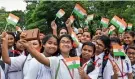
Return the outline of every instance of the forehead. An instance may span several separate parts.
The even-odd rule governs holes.
[[[52,37],[48,39],[48,41],[52,41],[57,42],[57,39],[53,37]]]
[[[38,40],[32,40],[29,42],[38,42]]]
[[[72,41],[67,37],[63,37],[60,41],[64,40],[67,41]]]
[[[61,29],[60,32],[67,32],[67,30],[65,29]]]
[[[90,35],[90,33],[88,32],[84,32],[83,35]]]
[[[89,49],[89,50],[93,49],[93,47],[88,45],[84,45],[83,48],[84,49]]]

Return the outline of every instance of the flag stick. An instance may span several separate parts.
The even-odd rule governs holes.
[[[4,31],[6,31],[8,24],[8,22],[5,27]]]
[[[70,17],[73,13],[73,9],[72,11]]]
[[[55,17],[54,21],[58,18],[56,17]]]

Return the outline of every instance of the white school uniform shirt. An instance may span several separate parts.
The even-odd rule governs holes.
[[[24,64],[23,71],[24,78],[22,79],[36,79],[37,78],[38,72],[40,68],[41,63],[39,63],[35,58],[31,58],[33,57],[29,54]]]
[[[93,79],[97,79],[98,78],[99,70],[100,66],[99,68],[98,63],[96,63],[95,68],[92,72],[88,73],[89,78]],[[85,72],[87,72],[87,67],[91,60],[89,60],[89,61],[85,63],[82,67],[83,67]]]
[[[103,75],[103,79],[112,79],[113,74],[114,76],[113,68],[112,64],[110,60],[108,60],[106,65],[104,69]],[[110,59],[110,54],[109,57]]]
[[[52,70],[52,79],[56,79],[55,78],[56,71],[59,63],[60,61],[60,66],[58,72],[57,79],[72,79],[66,66],[62,60],[63,59],[64,59],[62,55],[61,55],[57,57],[56,56],[52,57],[50,57],[48,58],[50,62],[50,67]],[[78,69],[74,69],[69,71],[71,72],[71,73],[73,77],[73,79],[80,79],[80,75],[79,74]],[[74,71],[74,72],[73,73],[73,71]],[[73,76],[73,74],[74,74],[74,75]]]
[[[132,69],[133,77],[135,77],[135,63],[133,66],[132,64]]]
[[[80,43],[79,44],[77,48],[76,47],[77,56],[80,56],[82,52],[81,53],[82,45],[84,44]]]
[[[95,61],[97,61],[98,65],[99,65],[99,76],[100,78],[97,79],[102,79],[101,75],[102,76],[102,62],[103,62],[104,52],[96,56],[95,56]],[[98,59],[99,59],[99,60]],[[98,61],[97,60],[98,60]]]
[[[0,65],[0,79],[5,79],[5,74],[2,68],[1,67]]]
[[[40,68],[38,72],[37,78],[35,79],[52,79],[52,70],[50,69],[51,68],[46,66],[42,64],[41,63]]]
[[[6,64],[5,63],[5,67],[6,79],[23,79],[23,74],[22,70],[26,57],[24,54],[19,55],[21,56],[15,57],[10,57],[11,61],[11,64],[10,65]]]
[[[113,61],[115,61],[119,68],[121,69],[119,70],[118,75],[119,76],[118,79],[128,79],[127,73],[132,73],[132,67],[131,67],[131,63],[127,55],[125,59],[122,60],[120,57],[118,59],[114,59],[111,55],[109,58]],[[121,77],[120,76],[122,76],[120,71],[122,71],[122,65],[121,62],[123,62],[123,75],[125,75],[123,78]],[[113,70],[112,71],[113,71]],[[126,74],[126,75],[125,74]]]

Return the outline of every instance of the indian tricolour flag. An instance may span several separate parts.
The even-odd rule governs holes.
[[[59,18],[62,18],[60,17],[64,16],[65,13],[63,9],[61,9],[57,12],[56,16]]]
[[[69,57],[71,58],[66,58],[64,59],[69,69],[79,68],[80,66],[80,57]]]
[[[109,28],[109,34],[113,34],[111,33],[116,29],[115,26],[111,25]]]
[[[128,23],[128,25],[127,29],[131,30],[132,28],[132,24],[130,23]]]
[[[74,41],[74,44],[78,46],[79,45],[79,41],[75,33],[76,32],[72,32],[71,36]]]
[[[18,23],[19,19],[20,18],[14,15],[15,14],[10,13],[7,19],[6,19],[8,23],[14,25],[14,26]]]
[[[113,52],[114,56],[125,56],[125,53],[123,47],[124,46],[116,45],[111,46],[113,47]]]
[[[82,8],[79,4],[76,4],[74,9],[73,12],[77,15],[79,16],[77,17],[84,18],[84,16],[87,16],[87,14],[86,10]]]
[[[120,21],[119,33],[123,33],[125,30],[127,26],[127,23],[123,20]]]
[[[92,20],[93,20],[94,16],[94,14],[90,14],[92,15],[88,15],[86,19],[88,22]]]
[[[121,19],[117,16],[116,15],[112,18],[111,23],[117,27],[118,29],[120,27],[121,23]]]
[[[108,27],[109,21],[110,20],[106,18],[102,18],[101,20],[101,24],[105,27]]]
[[[71,24],[73,23],[75,19],[73,15],[72,15],[69,17]]]

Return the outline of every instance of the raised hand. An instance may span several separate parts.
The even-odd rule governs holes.
[[[20,39],[25,39],[27,34],[23,32],[22,32],[20,36]]]
[[[65,24],[66,24],[66,27],[71,27],[71,23],[72,24],[70,20],[71,19],[68,19]]]
[[[55,21],[52,21],[51,23],[51,27],[54,31],[55,30],[57,29],[57,25],[56,25]]]
[[[4,41],[8,42],[8,34],[6,32],[2,32],[1,38],[2,42]]]

